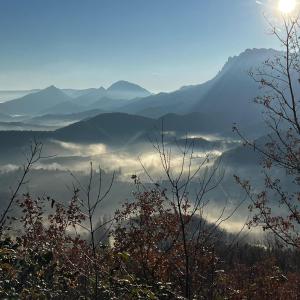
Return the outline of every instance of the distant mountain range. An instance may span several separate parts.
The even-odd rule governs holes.
[[[128,100],[136,98],[142,98],[151,95],[151,93],[145,89],[136,84],[125,81],[118,81],[110,86],[107,90],[106,93],[107,98]]]
[[[27,119],[25,123],[34,124],[38,124],[42,125],[46,124],[49,125],[53,125],[58,122],[58,123],[63,122],[75,122],[90,118],[100,114],[104,112],[103,111],[96,109],[95,110],[91,110],[77,113],[65,114],[48,114]]]
[[[38,89],[34,90],[0,90],[0,103],[19,98],[32,93],[39,91]]]
[[[102,105],[107,110],[111,110],[124,105],[124,101],[131,101],[129,100],[151,95],[151,93],[145,89],[135,84],[125,81],[119,81],[111,85],[107,90],[102,87],[98,89],[72,90],[72,89],[61,90],[53,86],[34,92],[28,91],[28,94],[16,99],[0,103],[0,113],[15,115],[21,114],[26,115],[58,114],[57,113],[65,114],[76,113],[91,109],[102,109]]]
[[[125,81],[118,81],[106,89],[102,87],[82,90],[65,89],[61,90],[53,86],[47,88],[4,103],[0,103],[0,113],[7,115],[21,115],[38,116],[46,114],[74,114],[86,111],[97,110],[104,112],[119,112],[154,118],[158,118],[169,113],[186,114],[197,112],[201,113],[202,118],[208,118],[210,122],[214,118],[219,118],[229,131],[233,122],[242,123],[249,128],[253,128],[262,122],[261,112],[262,107],[253,103],[254,98],[260,93],[258,86],[248,74],[250,69],[256,69],[266,60],[281,53],[272,49],[248,49],[239,55],[229,58],[218,74],[210,80],[202,84],[183,87],[176,91],[169,93],[152,94],[141,86]],[[201,119],[196,122],[203,124]]]
[[[66,102],[71,102],[71,98],[62,91],[53,86],[51,86],[35,93],[29,94],[20,98],[2,103],[0,105],[0,112],[10,114],[17,115],[15,114],[24,115],[33,115],[41,113],[52,107],[60,104]]]
[[[166,134],[166,139],[174,140],[175,136],[182,137],[188,133],[221,134],[224,124],[221,117],[213,120],[209,116],[198,113],[193,113],[186,115],[169,114],[156,119],[123,113],[107,113],[101,114],[91,111],[89,115],[84,116],[88,117],[83,120],[61,128],[54,131],[0,131],[0,140],[5,140],[5,143],[0,143],[0,153],[3,149],[23,145],[28,145],[30,139],[37,138],[43,141],[50,140],[58,140],[76,143],[104,143],[110,145],[117,145],[132,144],[136,142],[149,142],[149,139],[159,136],[162,129]],[[32,124],[40,118],[44,120],[46,116],[35,118],[28,121],[28,125]],[[59,118],[59,115],[48,115],[49,119]],[[98,115],[92,117],[93,113]],[[74,115],[69,115],[70,119]]]
[[[151,93],[145,89],[135,84],[125,81],[118,81],[110,86],[108,89],[101,87],[97,89],[93,89],[88,93],[86,93],[74,99],[75,103],[84,107],[99,108],[105,110],[118,107],[124,106],[124,101],[119,100],[129,100],[146,97],[151,95]]]
[[[209,114],[214,114],[219,113],[229,116],[232,122],[255,122],[259,120],[261,108],[253,103],[254,98],[259,95],[258,85],[253,81],[248,74],[249,71],[258,67],[268,58],[273,58],[281,52],[271,49],[249,49],[239,55],[228,59],[220,72],[212,79],[202,84],[191,86],[186,86],[178,90],[171,93],[162,93],[143,98],[127,105],[122,108],[122,112],[128,112],[148,116],[157,117],[171,112],[183,114],[183,113],[198,112]]]

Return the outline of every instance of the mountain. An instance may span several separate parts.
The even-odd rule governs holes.
[[[120,144],[128,142],[137,138],[146,131],[151,130],[154,124],[154,120],[149,118],[121,113],[104,113],[92,118],[78,122],[57,130],[53,134],[54,138],[66,141],[96,143],[94,142],[111,143],[116,143]]]
[[[43,126],[56,126],[56,128],[63,127],[73,123],[78,122],[82,120],[94,117],[104,112],[98,109],[93,109],[95,110],[90,110],[82,112],[70,114],[48,114],[41,116],[36,117],[26,120],[26,124],[33,124]]]
[[[224,165],[237,167],[242,166],[252,166],[257,167],[262,160],[267,157],[257,149],[266,149],[266,145],[269,143],[274,143],[274,142],[278,145],[282,145],[280,138],[273,132],[269,130],[267,134],[261,134],[260,137],[252,140],[256,147],[254,148],[250,146],[241,144],[237,147],[223,153],[221,159]],[[274,170],[278,167],[274,164]]]
[[[248,147],[244,146],[240,146],[233,149],[231,149],[225,152],[221,155],[221,160],[223,165],[227,167],[229,166],[234,168],[241,167],[250,166],[255,167],[259,166],[259,162],[260,162],[262,158],[259,152],[258,151],[254,151],[253,148]]]
[[[34,93],[40,91],[37,89],[33,90],[1,90],[0,93],[0,103],[19,98],[29,94]]]
[[[47,126],[35,124],[26,123],[22,122],[13,122],[15,121],[7,122],[1,122],[0,120],[0,131],[38,131],[36,130],[43,131],[52,131],[56,129],[57,129],[57,127]]]
[[[0,113],[0,121],[3,122],[8,122],[13,120],[13,117],[10,116],[6,114]]]
[[[116,111],[126,103],[127,104],[132,102],[132,99],[135,99],[149,96],[151,93],[145,89],[133,83],[125,81],[118,81],[110,86],[108,89],[101,87],[98,89],[94,89],[88,93],[82,95],[74,99],[73,102],[80,106],[84,106],[89,109],[99,109],[107,111]]]
[[[48,114],[40,116],[35,117],[28,120],[27,121],[28,123],[35,124],[42,124],[40,125],[46,124],[53,125],[58,122],[77,122],[81,120],[93,117],[102,113],[103,113],[103,111],[95,109],[96,110],[90,110],[82,112],[69,114]]]
[[[69,113],[81,112],[86,110],[97,109],[112,111],[124,105],[124,100],[129,100],[135,98],[148,96],[151,94],[147,90],[135,84],[124,81],[118,81],[109,87],[106,91],[104,87],[79,90],[75,89],[58,89],[54,85],[42,90],[22,91],[4,91],[0,92],[0,97],[6,93],[13,95],[21,95],[23,96],[0,104],[0,112],[5,114],[22,115],[52,114],[61,113]]]
[[[130,103],[134,100],[126,100],[114,99],[107,97],[103,97],[93,103],[89,106],[89,109],[100,109],[105,111],[110,112],[118,111],[119,109],[120,108],[124,106],[124,101],[126,101],[126,103]]]
[[[254,103],[253,102],[255,98],[262,93],[257,83],[249,76],[248,72],[262,66],[263,62],[270,58],[273,58],[281,54],[281,53],[272,49],[248,49],[239,55],[228,59],[228,61],[224,66],[219,74],[215,77],[213,85],[200,100],[193,105],[192,111],[201,111],[209,114],[214,113],[222,113],[225,115],[230,115],[232,119],[232,122],[244,123],[258,122],[262,120],[261,115],[262,107]]]
[[[139,99],[129,104],[123,106],[120,111],[152,117],[158,117],[171,112],[179,114],[184,114],[192,112],[200,112],[209,115],[213,118],[215,114],[222,114],[231,118],[231,123],[243,121],[243,122],[254,123],[260,121],[260,113],[261,107],[253,103],[254,98],[259,94],[258,84],[253,81],[248,75],[248,71],[252,68],[256,68],[262,64],[267,58],[272,58],[281,53],[272,49],[249,49],[237,56],[230,58],[218,74],[210,80],[202,84],[190,86],[186,86],[176,91],[169,93],[162,93]]]
[[[54,106],[71,100],[71,98],[54,86],[51,86],[38,92],[27,95],[20,98],[3,103],[0,103],[0,112],[5,113],[12,114],[33,115],[38,114],[45,110]]]
[[[20,149],[29,145],[31,140],[35,139],[42,142],[46,145],[50,140],[58,140],[77,143],[105,143],[110,145],[114,144],[123,145],[142,139],[144,141],[145,133],[152,130],[156,120],[139,116],[119,113],[104,113],[91,118],[88,118],[56,130],[51,132],[49,131],[0,131],[0,140],[6,143],[0,143],[0,160],[2,155],[12,155],[13,153],[20,152]],[[33,119],[29,122],[32,123]]]
[[[160,133],[162,129],[165,133],[165,141],[169,143],[174,143],[176,137],[179,144],[184,142],[181,140],[187,136],[190,138],[197,138],[196,147],[208,148],[217,145],[213,144],[208,145],[207,141],[200,140],[207,135],[219,137],[215,140],[221,139],[227,136],[221,134],[225,127],[222,121],[222,116],[218,115],[213,120],[209,115],[205,115],[201,113],[194,113],[183,115],[169,114],[157,119],[149,118],[141,116],[122,113],[111,113],[97,114],[97,110],[88,112],[77,114],[78,118],[87,117],[82,120],[75,123],[76,114],[72,115],[50,115],[32,119],[28,121],[28,125],[39,124],[46,128],[41,131],[0,131],[0,139],[6,142],[0,144],[0,153],[5,150],[8,154],[10,148],[24,146],[28,145],[31,139],[35,137],[46,144],[48,140],[57,140],[75,143],[103,143],[109,145],[116,145],[120,146],[129,145],[133,145],[140,142],[148,142],[156,138],[160,139]],[[68,123],[67,117],[72,124],[71,124],[53,131],[47,131],[46,126],[57,127],[58,124]],[[31,129],[40,128],[37,126]]]
[[[124,105],[121,109],[121,111],[129,113],[133,113],[145,116],[152,117],[159,117],[169,113],[177,113],[181,114],[188,113],[192,111],[192,107],[197,101],[203,97],[208,90],[212,87],[214,81],[209,81],[205,83],[200,85],[183,88],[173,92],[169,93],[161,93],[144,98],[135,100],[128,104]]]
[[[69,96],[73,98],[76,98],[90,93],[94,90],[97,90],[94,88],[90,88],[86,89],[62,89],[63,92]]]
[[[185,134],[188,133],[201,133],[222,134],[224,130],[224,125],[228,124],[228,119],[226,115],[220,114],[216,114],[215,118],[211,118],[211,116],[207,114],[196,112],[192,113],[181,115],[170,113],[165,115],[157,119],[156,123],[156,127],[160,130],[163,124],[163,131],[170,131],[181,132]]]
[[[41,112],[43,114],[69,114],[81,112],[84,110],[85,110],[83,106],[77,105],[77,104],[70,101],[66,101],[59,103]]]
[[[271,49],[248,49],[239,55],[229,58],[218,74],[210,80],[199,85],[187,86],[170,93],[161,93],[154,95],[139,85],[125,81],[117,81],[107,89],[102,87],[95,89],[75,90],[69,89],[59,90],[53,86],[41,91],[27,95],[21,98],[0,104],[0,112],[7,114],[68,113],[72,113],[86,110],[97,109],[109,112],[115,111],[155,118],[171,113],[184,114],[195,112],[200,112],[212,118],[216,115],[229,119],[228,125],[234,122],[240,123],[242,122],[248,126],[252,126],[261,121],[261,107],[253,103],[254,98],[260,93],[258,86],[247,74],[249,70],[261,66],[262,62],[282,53]]]
[[[141,98],[146,97],[151,95],[151,93],[137,84],[131,83],[127,81],[118,81],[113,84],[107,89],[107,97],[114,99],[121,99],[128,100],[136,98]]]
[[[180,137],[186,135],[187,133],[218,134],[222,133],[226,120],[222,121],[222,116],[218,116],[216,119],[212,120],[210,116],[207,116],[200,113],[193,113],[186,115],[169,114],[157,119],[123,113],[105,113],[70,125],[56,130],[53,134],[53,138],[66,141],[90,143],[102,142],[103,143],[117,143],[119,144],[137,141],[145,141],[149,139],[149,136],[160,135],[161,130],[178,134]]]
[[[78,105],[88,107],[92,105],[92,104],[96,102],[100,99],[104,97],[106,97],[106,92],[105,88],[101,87],[97,89],[91,89],[89,92],[82,95],[74,99],[73,102]]]

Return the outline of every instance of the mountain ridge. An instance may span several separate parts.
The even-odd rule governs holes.
[[[71,97],[68,96],[59,89],[52,85],[44,89],[35,93],[29,94],[17,99],[11,100],[0,104],[0,112],[4,113],[13,114],[36,114],[53,106],[63,102],[70,101]]]
[[[252,102],[259,93],[258,84],[253,81],[248,75],[249,69],[258,67],[267,59],[282,54],[282,52],[273,49],[259,48],[261,49],[254,48],[252,49],[247,49],[238,55],[229,58],[218,73],[211,79],[201,84],[183,87],[170,93],[161,93],[140,99],[140,100],[122,107],[120,111],[143,115],[145,116],[158,117],[169,112],[180,114],[184,114],[192,112],[199,112],[212,114],[217,113],[221,113],[232,116],[232,122],[238,122],[242,121],[253,122],[261,119],[260,109]]]

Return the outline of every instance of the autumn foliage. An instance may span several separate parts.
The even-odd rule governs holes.
[[[47,298],[60,299],[76,299],[81,297],[95,299],[95,272],[98,272],[97,299],[185,299],[185,259],[178,212],[164,194],[156,190],[137,193],[133,202],[126,203],[115,215],[113,228],[109,244],[99,244],[95,257],[89,240],[80,236],[80,225],[85,222],[85,217],[81,212],[76,193],[67,207],[47,199],[34,199],[26,194],[19,203],[22,212],[19,221],[22,227],[13,238],[3,238],[0,247],[0,298],[43,299]],[[229,245],[221,239],[221,233],[212,232],[213,225],[206,222],[200,218],[192,217],[189,212],[189,204],[185,202],[183,211],[187,229],[187,240],[190,269],[189,277],[190,283],[191,299],[296,299],[300,294],[299,284],[300,274],[297,270],[286,267],[280,268],[280,257],[291,256],[291,252],[259,248],[248,245]]]

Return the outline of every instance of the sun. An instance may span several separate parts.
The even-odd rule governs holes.
[[[278,7],[281,12],[285,14],[289,14],[290,13],[295,9],[296,5],[296,0],[279,0],[279,2]]]

